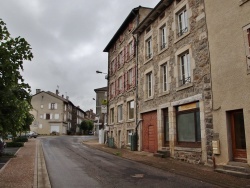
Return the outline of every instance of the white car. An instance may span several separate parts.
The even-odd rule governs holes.
[[[36,138],[38,135],[36,132],[32,131],[31,131],[27,134],[29,138]]]

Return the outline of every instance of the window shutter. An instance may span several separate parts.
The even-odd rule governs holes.
[[[126,47],[127,51],[126,49],[127,54],[126,52],[126,56],[127,62],[130,58],[129,56],[130,54],[129,49],[130,51],[129,47],[129,43]]]
[[[125,72],[124,75],[124,91],[128,90],[127,89],[127,72]]]
[[[125,90],[125,73],[122,77],[122,92],[126,91]]]
[[[136,66],[134,66],[133,71],[133,83],[132,81],[134,87],[136,83]]]
[[[46,114],[44,114],[44,119],[46,119]]]
[[[124,57],[124,62],[127,62],[127,46],[125,46],[124,49],[124,55],[123,53]]]
[[[57,109],[57,103],[55,103],[55,109]]]
[[[52,115],[54,114],[50,114],[50,119],[52,119]]]
[[[133,40],[132,43],[132,52],[131,56],[135,56],[135,48],[136,44],[135,46],[135,40]]]
[[[250,54],[250,28],[248,28],[247,30],[248,42],[249,52]]]
[[[51,109],[51,103],[48,104],[48,109]]]

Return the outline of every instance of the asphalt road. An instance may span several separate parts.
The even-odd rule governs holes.
[[[129,160],[94,149],[88,147],[82,144],[82,140],[93,139],[93,136],[61,136],[59,137],[48,137],[40,138],[43,148],[48,172],[52,187],[55,188],[100,188],[98,187],[107,188],[125,188],[129,187],[131,188],[138,187],[149,188],[186,187],[184,188],[193,187],[200,187],[204,188],[216,186],[209,184],[185,177],[169,173],[162,170]]]

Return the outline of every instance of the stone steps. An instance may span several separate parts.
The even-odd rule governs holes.
[[[155,154],[154,152],[154,157],[158,157],[163,158],[170,157],[170,151],[166,150],[158,150]]]
[[[226,165],[222,165],[216,166],[218,167],[214,170],[217,172],[228,174],[232,175],[237,177],[246,178],[250,179],[250,169],[249,165],[245,163],[235,162],[230,162]]]

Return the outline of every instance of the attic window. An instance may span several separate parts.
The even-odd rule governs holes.
[[[146,33],[149,33],[151,29],[151,27],[149,27],[146,29]]]

